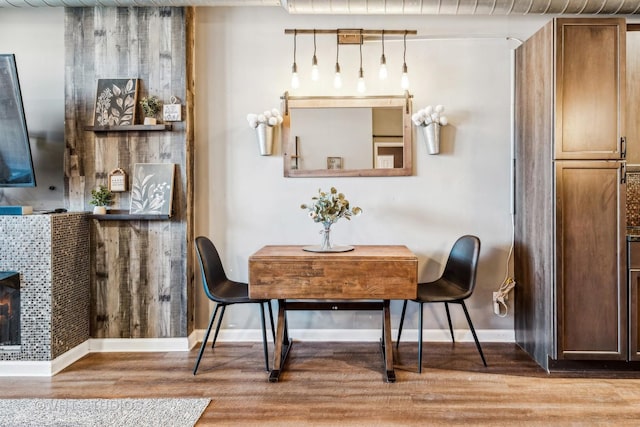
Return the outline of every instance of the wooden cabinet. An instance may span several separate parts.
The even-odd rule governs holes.
[[[640,319],[639,315],[640,305],[640,238],[633,238],[628,244],[628,259],[629,267],[628,284],[629,306],[629,360],[636,361],[640,361]]]
[[[624,246],[624,164],[623,159],[625,67],[625,20],[617,18],[553,19],[516,50],[516,142],[515,277],[518,284],[516,288],[515,328],[516,342],[547,370],[552,362],[574,360],[624,360],[627,356],[627,329],[626,260]]]
[[[626,25],[623,19],[585,19],[578,18],[558,20],[555,30],[556,40],[556,100],[555,159],[618,159],[623,157],[624,144],[621,139],[625,116],[622,111],[625,103],[625,91],[620,89],[625,87],[625,45]]]
[[[556,161],[556,259],[557,339],[558,359],[627,360],[627,295],[624,276],[625,266],[625,238],[621,233],[626,227],[620,206],[624,206],[624,189],[621,183],[622,169],[618,162],[588,161]]]

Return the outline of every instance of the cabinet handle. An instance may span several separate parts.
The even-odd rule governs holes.
[[[626,184],[626,167],[625,163],[622,163],[620,167],[621,167],[621,176],[620,183],[622,184]]]
[[[624,136],[620,138],[621,157],[621,158],[625,159],[626,157],[626,151],[627,147],[626,142],[626,136],[625,138]]]

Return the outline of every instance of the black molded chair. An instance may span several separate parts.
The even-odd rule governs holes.
[[[444,303],[452,341],[455,342],[448,303],[461,304],[485,368],[487,364],[467,309],[464,300],[471,296],[475,287],[477,267],[480,249],[480,241],[478,237],[470,235],[466,235],[459,238],[455,243],[451,251],[442,275],[435,281],[418,284],[418,295],[414,302],[420,303],[419,320],[418,373],[422,370],[423,305],[427,303]],[[399,344],[408,300],[404,300],[398,333],[396,348]]]
[[[266,370],[269,371],[268,354],[265,323],[264,303],[268,305],[272,332],[275,343],[275,334],[273,316],[270,300],[264,299],[251,299],[248,295],[248,284],[229,280],[226,275],[218,252],[211,240],[203,236],[199,236],[194,240],[201,269],[204,292],[208,298],[216,303],[193,371],[195,376],[199,365],[217,313],[221,307],[221,312],[217,324],[212,345],[212,349],[214,348],[226,307],[233,304],[254,303],[260,304],[263,344]]]

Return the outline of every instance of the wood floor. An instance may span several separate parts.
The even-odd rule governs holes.
[[[401,343],[396,370],[398,382],[389,384],[382,381],[382,361],[377,343],[336,343],[295,342],[280,383],[268,383],[263,363],[261,343],[219,343],[214,352],[208,347],[196,377],[191,372],[198,352],[136,353],[95,353],[87,356],[52,378],[0,378],[0,395],[5,398],[41,397],[46,398],[185,397],[209,397],[211,402],[197,425],[288,426],[313,425],[359,426],[446,425],[456,424],[473,425],[640,425],[640,372],[625,372],[614,375],[603,372],[547,374],[514,344],[487,344],[483,346],[489,367],[484,368],[473,344],[425,343],[423,374],[416,374],[416,343]]]

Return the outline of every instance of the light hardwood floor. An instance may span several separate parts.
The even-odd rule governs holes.
[[[191,374],[198,349],[186,352],[148,353],[95,353],[87,356],[52,378],[0,378],[0,395],[5,398],[41,397],[45,398],[208,397],[212,400],[197,425],[288,426],[312,425],[369,426],[464,424],[469,425],[640,425],[640,372],[547,374],[514,344],[483,344],[489,367],[484,369],[473,343],[425,343],[423,374],[416,374],[417,344],[402,342],[396,362],[397,383],[382,382],[382,363],[378,343],[342,343],[295,342],[280,383],[268,383],[260,343],[219,343],[214,352],[208,347],[196,377]]]

